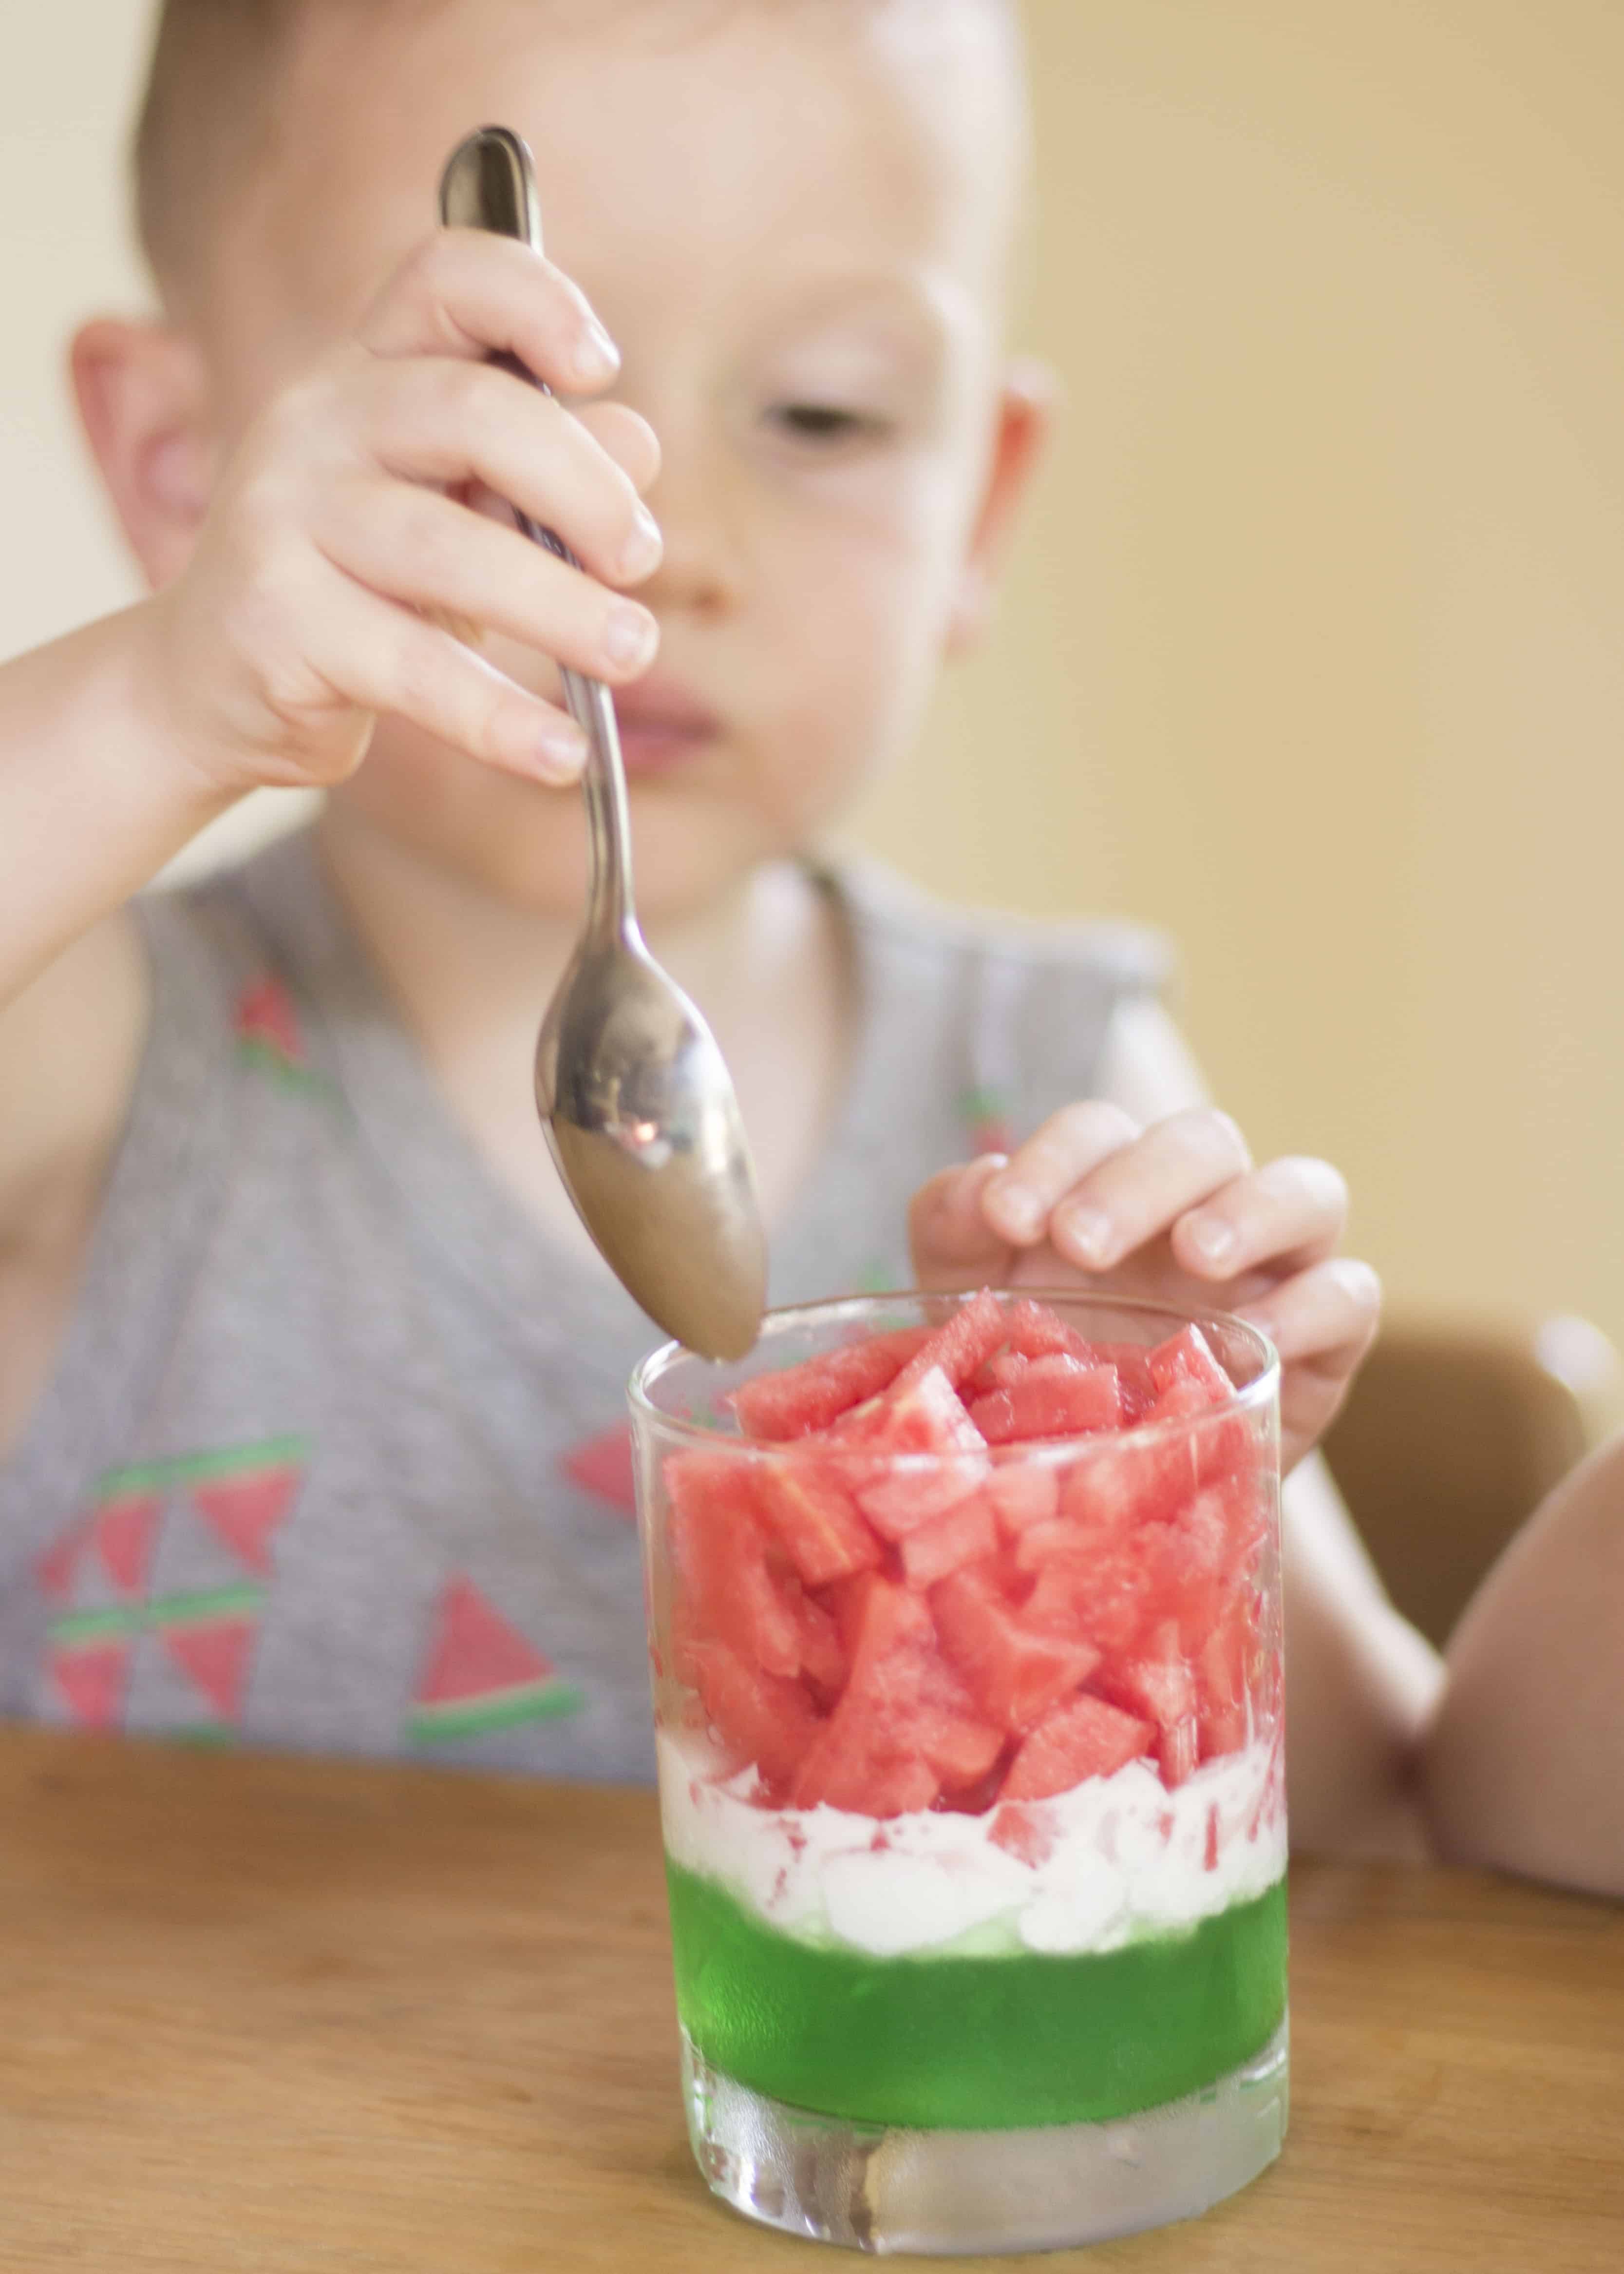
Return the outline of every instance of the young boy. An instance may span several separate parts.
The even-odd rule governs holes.
[[[1374,1330],[1374,1276],[1337,1257],[1344,1192],[1322,1163],[1252,1163],[1157,1005],[1154,945],[1109,929],[1034,937],[966,922],[808,859],[822,829],[914,733],[938,663],[975,634],[1044,428],[1043,395],[1004,364],[1000,321],[1022,156],[1021,79],[1007,9],[988,0],[169,0],[138,147],[141,224],[163,301],[161,320],[89,325],[72,352],[86,431],[154,597],[0,673],[0,1707],[15,1714],[327,1749],[416,1750],[565,1774],[644,1774],[648,1715],[639,1590],[619,1439],[625,1374],[652,1337],[578,1231],[535,1127],[529,1060],[581,908],[580,740],[557,703],[558,659],[620,689],[643,910],[656,951],[706,1008],[734,1072],[758,1161],[781,1300],[906,1278],[931,1286],[1071,1282],[1242,1307],[1282,1348],[1288,1463],[1312,1447]],[[1287,1529],[1294,1826],[1311,1845],[1385,1839],[1436,1667],[1380,1594],[1320,1475],[1297,1475]],[[442,159],[470,125],[498,117],[536,147],[551,261],[497,239],[425,230]],[[327,789],[317,830],[189,896],[126,904],[199,825],[264,782]],[[501,500],[560,531],[586,565],[577,575],[523,541]],[[502,349],[549,380],[556,403],[485,363]]]

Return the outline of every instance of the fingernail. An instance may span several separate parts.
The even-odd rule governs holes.
[[[583,377],[590,379],[606,379],[613,376],[620,369],[621,357],[618,346],[600,320],[594,315],[589,315],[577,350],[577,366]]]
[[[619,566],[620,575],[628,582],[650,574],[661,559],[663,553],[663,538],[658,523],[650,511],[639,503],[634,516],[633,531],[623,549]]]
[[[1073,1205],[1061,1211],[1059,1224],[1069,1246],[1077,1250],[1088,1261],[1101,1263],[1108,1259],[1114,1243],[1114,1231],[1110,1218],[1100,1209],[1086,1205]]]
[[[556,724],[550,723],[538,729],[536,739],[537,753],[548,769],[565,779],[574,779],[583,771],[587,755],[585,739],[572,723],[561,721]]]
[[[1191,1243],[1206,1261],[1215,1264],[1221,1263],[1234,1252],[1237,1243],[1234,1230],[1222,1219],[1199,1216],[1189,1220],[1187,1234]]]
[[[606,619],[602,637],[603,652],[611,665],[618,670],[634,671],[650,660],[658,642],[658,629],[655,618],[646,610],[634,604],[624,604],[613,609]]]

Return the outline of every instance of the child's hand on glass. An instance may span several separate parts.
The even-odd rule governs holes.
[[[1237,1313],[1271,1337],[1282,1357],[1282,1465],[1287,1472],[1310,1450],[1329,1423],[1377,1331],[1380,1284],[1370,1266],[1335,1254],[1347,1220],[1347,1186],[1327,1162],[1288,1156],[1255,1168],[1242,1133],[1229,1117],[1207,1107],[1184,1111],[1142,1128],[1117,1105],[1094,1100],[1063,1108],[1011,1156],[989,1155],[938,1174],[918,1192],[910,1209],[910,1238],[917,1284],[936,1291],[983,1284],[1070,1287]]]

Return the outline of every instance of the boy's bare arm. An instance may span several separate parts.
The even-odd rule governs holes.
[[[504,350],[576,401],[610,384],[617,353],[576,287],[526,245],[455,230],[430,237],[382,291],[357,332],[270,405],[226,463],[185,567],[149,600],[0,668],[0,1450],[15,1434],[51,1346],[139,1057],[146,1007],[139,954],[118,910],[200,826],[259,784],[326,787],[362,764],[380,713],[400,716],[483,764],[545,784],[575,780],[584,760],[584,738],[559,706],[508,677],[442,627],[472,621],[615,685],[640,675],[658,643],[656,619],[616,588],[642,583],[660,561],[661,536],[639,496],[658,471],[658,446],[644,422],[614,404],[576,414],[487,360]],[[470,502],[492,493],[560,533],[586,567],[569,568]]]
[[[1548,1496],[1485,1578],[1449,1641],[1444,1698],[1425,1751],[1423,1789],[1433,1838],[1445,1856],[1624,1898],[1624,1438],[1617,1438],[1588,1459]]]
[[[1337,1255],[1347,1199],[1341,1180],[1325,1163],[1289,1158],[1254,1168],[1235,1125],[1207,1105],[1199,1073],[1171,1020],[1148,1003],[1119,1013],[1102,1074],[1103,1096],[1057,1114],[1004,1164],[991,1157],[944,1173],[916,1196],[912,1227],[921,1284],[946,1287],[984,1281],[1081,1284],[1165,1300],[1207,1302],[1257,1320],[1281,1349],[1284,1499],[1283,1560],[1288,1630],[1288,1766],[1294,1840],[1305,1848],[1362,1854],[1418,1852],[1423,1841],[1410,1785],[1415,1757],[1442,1678],[1435,1653],[1389,1603],[1314,1448],[1375,1332],[1380,1289],[1369,1268]],[[1011,1185],[1021,1188],[1019,1212],[1010,1205]]]

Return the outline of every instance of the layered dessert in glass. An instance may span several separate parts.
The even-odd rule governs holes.
[[[721,1369],[668,1349],[634,1383],[662,1811],[690,2135],[710,2184],[746,2213],[791,2231],[878,2249],[987,2250],[1057,2247],[1193,2214],[1245,2183],[1277,2152],[1285,2120],[1285,1855],[1278,1546],[1277,1367],[1265,1342],[1240,1322],[1119,1302],[985,1293],[966,1298],[878,1297],[774,1314],[749,1361]]]

